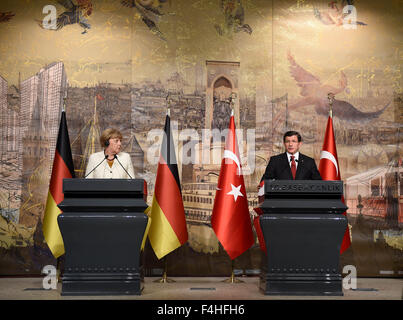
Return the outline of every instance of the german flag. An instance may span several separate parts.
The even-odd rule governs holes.
[[[152,247],[158,259],[160,259],[172,251],[184,244],[188,239],[188,235],[182,198],[178,171],[174,146],[170,126],[170,118],[167,114],[165,124],[164,133],[157,173],[153,198],[151,209],[151,224],[148,235]]]
[[[57,221],[57,218],[61,211],[57,206],[64,198],[63,189],[63,178],[74,178],[75,176],[69,137],[68,132],[65,111],[63,110],[62,112],[58,135],[50,183],[46,206],[43,223],[43,232],[45,240],[54,257],[57,258],[65,253],[64,245]]]

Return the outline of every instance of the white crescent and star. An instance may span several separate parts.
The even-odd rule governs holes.
[[[238,175],[241,175],[241,165],[238,156],[233,152],[229,150],[224,150],[224,153],[223,158],[225,158],[230,159],[236,163],[238,170]],[[237,186],[238,187],[234,186],[231,182],[231,191],[226,194],[228,195],[232,195],[234,198],[235,203],[237,201],[238,196],[244,197],[240,190],[241,189],[241,185]],[[218,191],[223,190],[217,187],[216,190]]]
[[[223,156],[224,160],[226,158],[233,160],[236,164],[238,168],[238,175],[241,175],[241,165],[239,159],[236,154],[229,150],[224,150],[224,154]]]
[[[334,165],[336,170],[336,176],[338,176],[338,168],[337,161],[333,154],[327,151],[323,150],[322,149],[320,159],[327,159],[331,161]]]
[[[243,196],[241,197],[245,196],[240,192],[241,186],[240,184],[238,187],[235,187],[232,183],[231,185],[231,189],[232,189],[231,191],[227,193],[227,195],[231,195],[234,196],[234,200],[236,203],[238,196]]]

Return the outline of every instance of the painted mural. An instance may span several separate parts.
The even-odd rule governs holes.
[[[147,180],[149,205],[152,199],[162,133],[166,112],[170,108],[189,237],[188,243],[167,256],[168,275],[195,276],[203,275],[222,276],[231,275],[231,262],[212,230],[210,222],[226,130],[233,105],[251,217],[258,203],[257,187],[270,156],[283,151],[282,134],[289,129],[300,131],[303,137],[302,151],[319,162],[329,109],[328,93],[334,94],[333,117],[341,175],[344,182],[352,246],[341,255],[341,265],[356,265],[359,276],[401,277],[403,273],[403,173],[402,161],[403,87],[402,77],[403,45],[402,2],[396,0],[383,3],[378,1],[270,0],[19,0],[0,2],[0,275],[38,275],[46,264],[56,264],[42,236],[42,222],[52,166],[61,111],[65,105],[76,176],[83,177],[89,155],[100,150],[99,135],[107,127],[116,127],[124,134],[124,151],[131,155],[137,177]],[[253,276],[259,273],[261,254],[257,239],[255,245],[234,261],[237,275]],[[160,275],[164,266],[147,243],[143,256],[146,276]]]

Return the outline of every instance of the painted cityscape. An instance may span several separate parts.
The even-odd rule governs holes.
[[[153,1],[152,7],[138,0],[135,7],[128,1],[77,1],[77,7],[66,6],[73,1],[53,1],[56,9],[65,13],[81,10],[79,23],[60,23],[55,30],[47,30],[42,22],[44,3],[28,3],[6,1],[0,8],[0,275],[39,275],[44,265],[56,263],[43,239],[42,224],[61,113],[65,108],[76,176],[83,177],[90,153],[101,151],[99,137],[104,128],[115,127],[123,133],[123,150],[131,155],[137,178],[145,179],[148,187],[148,205],[152,200],[162,133],[166,112],[170,110],[189,238],[188,243],[168,255],[168,273],[172,276],[228,276],[231,271],[231,261],[214,234],[210,222],[231,107],[234,111],[251,219],[258,204],[257,188],[270,156],[283,152],[282,135],[287,130],[297,130],[304,136],[301,152],[314,158],[319,163],[329,110],[327,94],[334,93],[333,122],[346,203],[352,245],[341,257],[341,265],[357,265],[358,276],[380,276],[401,277],[403,273],[403,157],[402,152],[403,98],[401,70],[402,52],[399,6],[392,8],[380,6],[376,1],[356,4],[358,15],[355,30],[344,29],[339,15],[342,2],[314,1],[234,1]],[[261,252],[257,237],[254,246],[235,260],[235,272],[246,276],[259,274]],[[160,275],[164,265],[154,254],[148,242],[143,255],[145,275]],[[378,6],[383,18],[368,14]],[[17,55],[10,52],[11,48],[26,48]],[[30,28],[24,29],[23,21],[29,21]],[[385,49],[380,47],[379,39],[385,42]]]

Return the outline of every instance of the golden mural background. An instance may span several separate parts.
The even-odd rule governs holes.
[[[157,164],[151,160],[160,151],[151,133],[153,129],[162,129],[167,105],[171,107],[190,242],[167,257],[170,275],[228,275],[232,264],[219,244],[209,224],[222,147],[221,142],[209,146],[208,162],[202,156],[203,129],[225,128],[230,93],[236,93],[236,126],[242,131],[243,163],[251,211],[257,204],[256,188],[270,156],[282,151],[281,136],[285,129],[295,129],[302,133],[304,141],[301,151],[319,161],[328,112],[327,92],[336,93],[334,121],[341,175],[344,180],[352,245],[341,257],[342,265],[353,264],[361,276],[401,276],[403,272],[402,194],[403,184],[401,134],[403,102],[402,97],[403,26],[401,22],[403,7],[401,1],[329,1],[225,0],[39,1],[20,0],[0,2],[0,106],[1,110],[0,219],[0,274],[38,274],[43,266],[54,262],[43,240],[41,224],[48,187],[61,108],[65,97],[69,132],[77,176],[82,176],[89,154],[100,149],[97,143],[99,132],[112,125],[124,133],[125,151],[131,154],[137,176],[147,180],[151,204]],[[260,265],[260,250],[257,244],[235,261],[236,272],[245,275],[257,275]],[[146,275],[158,274],[163,266],[147,245],[144,255]],[[45,29],[43,21],[51,11],[43,9],[50,5],[55,8],[60,28],[56,30]],[[185,163],[189,144],[194,146],[196,163]],[[349,4],[355,15],[342,12]]]

